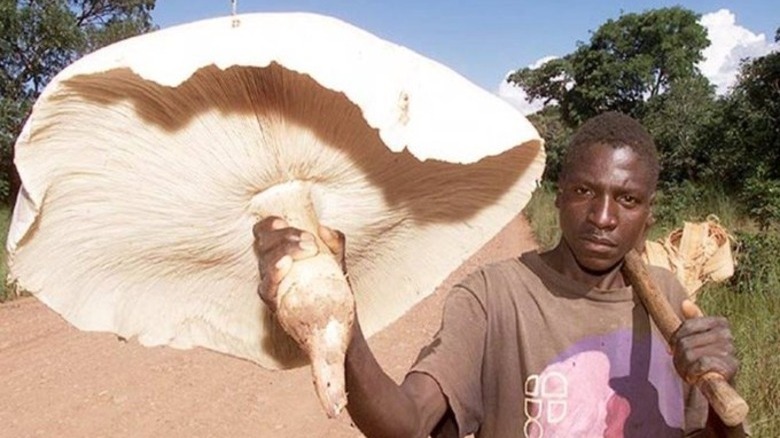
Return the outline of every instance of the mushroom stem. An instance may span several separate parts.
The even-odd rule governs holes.
[[[313,344],[315,348],[311,353],[313,381],[320,401],[329,418],[335,418],[347,404],[344,367],[345,355],[341,352],[341,345],[334,345],[327,340],[329,336],[337,335],[332,341],[339,342],[338,333],[342,333],[346,328],[337,326],[338,322],[332,321],[325,330],[316,330],[313,337]],[[327,334],[328,330],[332,330],[333,334]]]
[[[255,196],[251,203],[261,217],[273,215],[284,218],[291,226],[308,231],[315,236],[320,251],[316,256],[295,262],[290,271],[280,284],[277,296],[277,319],[282,327],[308,355],[311,361],[315,388],[323,408],[330,418],[337,416],[346,405],[346,395],[344,379],[344,361],[355,313],[355,301],[340,265],[328,247],[319,238],[317,230],[319,222],[311,199],[311,187],[308,182],[292,181],[268,189]]]

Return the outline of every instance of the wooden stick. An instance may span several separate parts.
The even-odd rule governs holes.
[[[666,340],[669,341],[682,322],[666,298],[658,289],[651,279],[643,261],[637,252],[632,249],[625,257],[622,271]],[[696,384],[708,400],[713,409],[727,426],[737,426],[745,421],[749,408],[746,402],[726,380],[723,376],[715,372],[709,372],[699,378]]]

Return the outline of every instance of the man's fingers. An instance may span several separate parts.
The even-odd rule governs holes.
[[[290,256],[295,260],[311,257],[317,254],[319,251],[317,244],[313,235],[307,232],[302,232],[299,236],[299,240],[297,243],[297,247],[291,248]]]
[[[720,354],[729,354],[733,353],[733,339],[730,330],[724,327],[713,327],[712,329],[700,332],[696,332],[679,339],[678,344],[680,351],[694,352],[698,349],[706,348],[713,345]]]
[[[304,259],[316,255],[319,250],[315,238],[312,234],[290,226],[284,219],[277,217],[267,217],[257,222],[253,227],[253,234],[255,238],[254,247],[258,257],[258,265],[261,281],[258,287],[258,294],[271,311],[275,311],[279,284],[289,273],[295,260]]]
[[[285,220],[279,217],[273,216],[269,216],[257,222],[253,227],[253,234],[255,238],[261,237],[264,233],[275,230],[286,228],[289,226]]]
[[[266,218],[256,224],[252,229],[255,236],[255,247],[260,259],[260,270],[264,269],[263,264],[267,264],[269,260],[273,263],[285,255],[289,255],[295,260],[311,257],[318,253],[318,247],[314,237],[311,233],[294,228],[288,226],[284,220],[279,218]]]
[[[705,316],[704,315],[703,311],[692,301],[688,299],[683,301],[681,306],[683,315],[686,319],[690,319],[697,318]]]
[[[682,313],[685,319],[678,330],[673,334],[670,343],[673,347],[673,360],[678,373],[690,383],[694,383],[704,374],[708,372],[715,372],[721,374],[727,379],[733,378],[738,368],[738,361],[734,355],[735,349],[728,321],[721,317],[705,316],[699,307],[690,300],[684,300],[681,307]]]
[[[694,383],[703,375],[710,372],[718,373],[728,380],[732,380],[739,368],[739,362],[732,353],[711,354],[704,352],[690,352],[689,354],[696,357],[695,361],[691,359],[676,358],[675,365],[683,377],[690,383]]]
[[[319,225],[318,229],[318,233],[320,237],[323,241],[333,253],[338,255],[343,253],[344,247],[344,234],[339,231],[330,228],[323,225]]]
[[[289,255],[285,255],[278,260],[274,266],[275,269],[272,271],[270,280],[274,282],[275,284],[279,284],[282,280],[289,272],[292,267],[293,263],[293,258]]]
[[[326,245],[332,251],[337,262],[341,265],[342,270],[346,275],[345,250],[345,235],[340,231],[332,229],[323,225],[319,225],[318,229],[318,233],[320,237]]]

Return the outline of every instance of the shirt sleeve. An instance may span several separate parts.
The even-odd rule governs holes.
[[[473,290],[462,285],[457,285],[450,293],[445,303],[441,327],[431,343],[422,350],[410,373],[424,373],[432,377],[439,384],[457,424],[458,436],[462,437],[477,431],[482,420],[483,412],[483,403],[481,378],[486,336],[486,316],[484,304]]]

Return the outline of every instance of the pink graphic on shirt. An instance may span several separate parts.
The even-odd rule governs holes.
[[[625,423],[630,413],[630,403],[610,388],[610,359],[601,351],[585,351],[549,366],[541,374],[531,376],[526,380],[525,389],[526,397],[524,435],[529,438],[556,437],[622,437]]]

